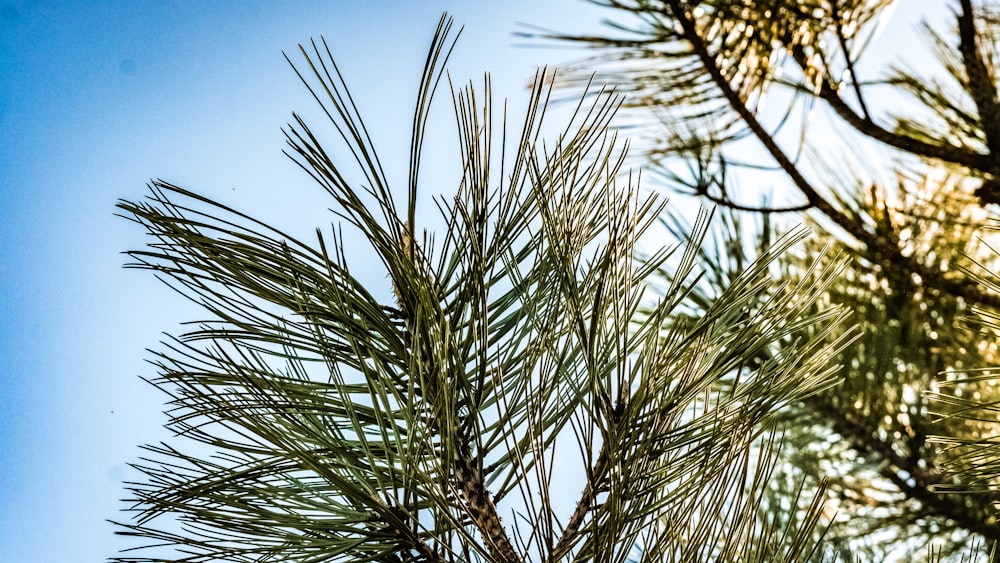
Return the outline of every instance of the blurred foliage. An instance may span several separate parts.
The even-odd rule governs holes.
[[[585,82],[616,84],[628,97],[620,124],[639,137],[645,163],[662,187],[717,204],[724,216],[698,257],[704,274],[691,302],[708,306],[781,231],[803,222],[819,234],[777,260],[778,278],[792,284],[811,278],[816,256],[847,256],[849,262],[815,305],[845,307],[863,331],[830,361],[841,366],[839,386],[782,408],[785,445],[762,507],[786,507],[795,502],[802,482],[828,482],[823,521],[829,524],[826,539],[842,561],[999,560],[988,554],[1000,539],[997,520],[1000,400],[996,379],[1000,306],[995,205],[1000,203],[1000,101],[997,91],[1000,20],[995,3],[964,0],[925,4],[937,17],[906,35],[901,62],[885,61],[883,32],[895,13],[916,8],[914,3],[879,0],[752,1],[596,0],[609,13],[607,34],[574,35],[571,30],[528,30],[528,37],[585,45],[590,54],[568,65],[558,86],[577,90]],[[676,213],[663,224],[674,237],[684,240],[689,228]],[[756,358],[762,364],[780,349]]]

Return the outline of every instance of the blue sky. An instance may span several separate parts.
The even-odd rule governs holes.
[[[104,520],[117,517],[128,463],[140,455],[139,444],[166,439],[161,412],[163,397],[137,376],[153,376],[144,351],[198,312],[145,273],[122,269],[124,251],[146,243],[139,228],[113,215],[115,200],[141,198],[148,178],[164,178],[291,228],[307,230],[331,220],[323,194],[282,154],[281,128],[296,110],[308,115],[313,105],[280,53],[313,36],[325,34],[383,153],[404,158],[413,98],[425,51],[441,11],[448,10],[465,29],[451,72],[459,83],[491,70],[495,94],[523,101],[526,83],[538,65],[563,62],[581,53],[516,46],[511,34],[517,20],[568,31],[593,29],[602,13],[578,0],[434,1],[195,2],[191,1],[47,2],[40,0],[0,0],[0,250],[4,271],[0,279],[0,539],[0,562],[97,561],[125,546]],[[440,98],[439,121],[450,127],[448,98]]]
[[[309,114],[313,104],[280,54],[321,33],[326,36],[384,153],[404,155],[413,97],[426,48],[441,12],[447,9],[465,29],[451,72],[461,82],[492,71],[495,94],[520,99],[537,65],[568,60],[573,53],[514,46],[516,20],[565,29],[593,28],[599,16],[579,0],[557,0],[538,7],[529,0],[498,2],[449,1],[181,2],[176,1],[64,2],[0,0],[0,249],[4,271],[0,282],[0,504],[0,562],[99,561],[125,546],[104,520],[117,517],[128,463],[140,455],[139,444],[165,439],[162,396],[138,377],[154,375],[143,349],[156,346],[163,332],[179,332],[179,322],[198,317],[196,310],[143,272],[122,269],[124,250],[139,248],[145,241],[139,228],[113,215],[116,199],[142,197],[149,178],[164,178],[296,229],[330,222],[323,196],[283,154],[281,128],[296,110]],[[447,96],[437,110],[449,128]]]

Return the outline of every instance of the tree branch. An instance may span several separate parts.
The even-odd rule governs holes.
[[[443,556],[433,549],[417,535],[414,531],[407,528],[396,527],[394,534],[401,550],[405,552],[417,551],[422,559],[428,563],[447,563]],[[409,518],[402,510],[397,507],[391,507],[376,496],[373,499],[402,522],[409,520]]]
[[[810,204],[866,246],[873,261],[889,271],[903,268],[907,271],[918,273],[928,284],[964,297],[970,301],[997,306],[1000,302],[997,296],[989,294],[973,283],[949,279],[939,272],[926,268],[914,258],[902,255],[898,246],[866,230],[825,200],[804,177],[748,108],[722,73],[680,0],[669,0],[669,5],[693,51],[729,104],[795,185],[806,197]],[[965,504],[954,498],[933,492],[929,486],[940,481],[942,477],[929,467],[925,469],[896,453],[890,444],[877,439],[866,428],[851,421],[827,403],[815,398],[813,402],[841,434],[852,439],[858,450],[874,452],[900,470],[906,471],[913,477],[915,485],[911,485],[897,475],[892,480],[904,495],[919,501],[931,513],[946,517],[966,528],[992,540],[1000,540],[1000,525],[986,523]],[[826,79],[821,84],[821,97],[831,103],[832,107],[850,117],[849,123],[857,124],[859,131],[875,131],[867,134],[890,144],[897,143],[910,152],[926,151],[926,155],[954,162],[973,163],[978,170],[986,170],[989,157],[954,148],[933,146],[893,134],[874,125],[870,119],[859,116],[842,100]]]
[[[720,206],[739,211],[769,214],[797,212],[807,211],[814,206],[808,203],[798,205],[783,207],[774,207],[754,206],[746,205],[735,202],[725,195],[721,196],[717,196],[710,193],[707,188],[697,187],[694,194],[705,198]]]
[[[820,82],[819,97],[830,105],[836,114],[861,134],[895,148],[917,155],[967,167],[979,171],[990,172],[994,166],[992,157],[956,146],[944,144],[932,144],[912,137],[887,130],[873,121],[864,106],[856,77],[851,70],[853,83],[864,115],[859,115],[840,95],[839,89],[833,85],[832,77],[827,76]],[[802,69],[807,67],[807,57],[803,48],[789,40],[784,40],[791,56]],[[849,57],[845,51],[848,63],[848,69],[852,69],[852,64]]]
[[[803,194],[812,206],[868,248],[870,258],[886,270],[897,270],[903,267],[906,271],[919,274],[925,283],[962,297],[969,301],[1000,308],[1000,296],[986,292],[975,283],[964,280],[949,279],[941,272],[924,267],[912,256],[904,256],[899,248],[857,224],[820,195],[818,191],[810,184],[746,105],[721,71],[685,8],[686,4],[678,0],[669,0],[668,5],[674,18],[678,21],[684,36],[691,45],[693,52],[730,105],[793,183]],[[988,156],[971,153],[957,148],[937,147],[925,144],[927,148],[941,152],[951,151],[952,163],[956,154],[964,161],[975,155],[978,169],[985,170]],[[822,80],[821,96],[826,99],[822,92],[832,92],[832,98],[862,122],[871,122],[855,114],[840,98],[826,80]],[[890,134],[896,140],[905,139],[897,135]],[[919,152],[907,147],[912,152]]]
[[[960,39],[959,47],[965,67],[968,81],[967,88],[977,107],[981,124],[992,158],[990,159],[993,166],[987,171],[993,174],[1000,173],[1000,167],[996,166],[996,155],[1000,155],[1000,109],[997,104],[997,92],[995,84],[991,78],[977,46],[977,36],[971,0],[961,0],[962,13],[958,15],[958,27]]]
[[[886,130],[869,118],[858,114],[840,97],[838,89],[834,88],[827,80],[822,80],[819,93],[820,98],[829,104],[836,114],[861,134],[890,146],[916,155],[956,164],[980,171],[990,171],[992,159],[989,155],[974,152],[956,146],[931,144],[918,139]],[[798,61],[798,54],[792,53]]]
[[[843,23],[840,15],[839,4],[838,0],[831,1],[832,16],[835,21],[835,27],[839,45],[844,57],[848,73],[849,71],[852,86],[857,100],[865,119],[870,119],[870,114],[865,104],[860,85],[847,41],[846,37],[844,34]]]
[[[414,288],[423,285],[434,294],[438,285],[425,261],[423,251],[412,236],[409,223],[404,223],[398,243],[404,259],[411,267],[402,273],[408,277],[407,281],[398,285],[393,280],[393,288],[404,322],[406,333],[405,340],[414,353],[427,360],[429,364],[426,368],[428,388],[414,390],[432,403],[444,402],[442,397],[449,392],[447,379],[439,378],[440,368],[433,353],[434,343],[425,331],[415,334],[420,323],[414,321],[421,316],[441,317],[441,312],[438,308],[428,311],[421,307]],[[453,405],[456,412],[451,413],[451,420],[463,421],[451,429],[457,441],[459,449],[452,467],[453,483],[460,492],[471,520],[482,536],[492,560],[499,563],[524,563],[517,553],[504,528],[496,506],[485,484],[480,460],[472,455],[472,440],[468,434],[462,416],[457,413],[457,406]],[[435,432],[442,433],[442,426],[450,424],[447,419],[443,421],[436,415],[431,417],[430,423]]]
[[[570,551],[578,540],[581,527],[586,516],[594,507],[597,494],[597,482],[606,470],[607,460],[606,442],[600,452],[592,470],[588,475],[588,479],[581,497],[562,534],[548,559],[550,561],[557,561]]]
[[[806,197],[810,206],[818,209],[832,218],[841,214],[829,202],[825,201],[815,188],[801,175],[796,166],[782,150],[749,109],[716,64],[715,58],[708,50],[707,46],[699,34],[694,22],[688,14],[683,3],[679,0],[670,0],[669,4],[673,15],[681,25],[684,37],[690,43],[695,54],[713,81],[723,94],[729,104],[796,186]]]
[[[514,548],[504,528],[496,506],[489,494],[484,482],[482,472],[473,460],[469,452],[465,452],[458,461],[455,468],[454,477],[459,486],[471,519],[482,535],[494,561],[509,563],[519,563],[523,561]]]

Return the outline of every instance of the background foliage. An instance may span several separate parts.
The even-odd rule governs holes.
[[[927,22],[920,35],[938,56],[936,61],[914,58],[878,68],[867,61],[877,55],[879,32],[894,10],[913,9],[905,3],[867,0],[788,2],[610,0],[595,2],[610,9],[613,31],[601,36],[538,33],[591,46],[595,54],[570,66],[575,72],[562,85],[571,88],[597,70],[597,80],[619,84],[629,95],[630,123],[645,139],[646,158],[664,186],[711,201],[730,211],[732,218],[719,224],[718,244],[701,255],[700,265],[710,272],[701,288],[709,302],[781,226],[804,221],[821,235],[796,251],[781,256],[782,277],[798,279],[826,240],[852,259],[822,299],[849,308],[863,332],[832,361],[844,366],[841,385],[783,409],[788,442],[767,502],[785,505],[802,479],[827,479],[828,541],[845,560],[910,560],[939,555],[959,561],[973,545],[995,546],[1000,534],[996,518],[994,449],[997,394],[992,370],[996,362],[996,253],[990,248],[1000,162],[1000,117],[996,84],[997,20],[993,3],[951,2],[951,22]]]

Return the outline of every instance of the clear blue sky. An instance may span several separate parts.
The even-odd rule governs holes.
[[[183,2],[177,1],[53,2],[37,0],[1,0],[0,9],[0,240],[3,272],[0,285],[0,561],[50,563],[103,560],[124,545],[104,520],[118,517],[127,462],[140,456],[139,444],[168,438],[161,428],[163,397],[137,377],[155,375],[144,362],[146,347],[155,347],[163,332],[179,332],[178,322],[198,317],[194,309],[143,272],[122,270],[123,250],[139,248],[145,241],[138,227],[113,216],[116,199],[142,197],[147,179],[156,176],[200,191],[288,227],[311,230],[316,221],[329,223],[328,203],[283,154],[281,129],[294,110],[309,113],[313,106],[280,53],[322,33],[328,39],[383,151],[404,156],[414,93],[426,48],[441,12],[448,9],[465,28],[452,74],[459,82],[480,77],[483,70],[492,70],[495,93],[521,100],[536,65],[565,61],[572,53],[514,46],[515,21],[523,21],[569,30],[595,25],[595,11],[579,0],[486,2],[438,1]],[[437,111],[449,127],[450,100],[444,95]]]
[[[161,428],[163,397],[137,377],[155,375],[143,360],[165,332],[179,333],[179,322],[198,317],[194,309],[143,272],[122,270],[123,252],[146,243],[138,228],[113,216],[116,199],[142,197],[146,180],[156,176],[202,192],[295,230],[331,221],[323,195],[283,156],[280,130],[294,109],[308,114],[313,105],[280,54],[321,33],[326,36],[384,153],[405,157],[412,100],[427,44],[441,11],[448,10],[466,27],[452,74],[460,83],[491,70],[496,94],[523,101],[526,84],[537,65],[567,61],[574,52],[514,46],[517,20],[569,31],[593,29],[602,13],[579,0],[425,1],[194,2],[190,1],[47,2],[40,0],[0,0],[0,259],[0,529],[0,562],[101,561],[124,545],[104,520],[120,517],[121,480],[130,474],[125,464],[140,456],[139,444],[168,438]],[[444,95],[437,111],[448,126],[449,99]]]

